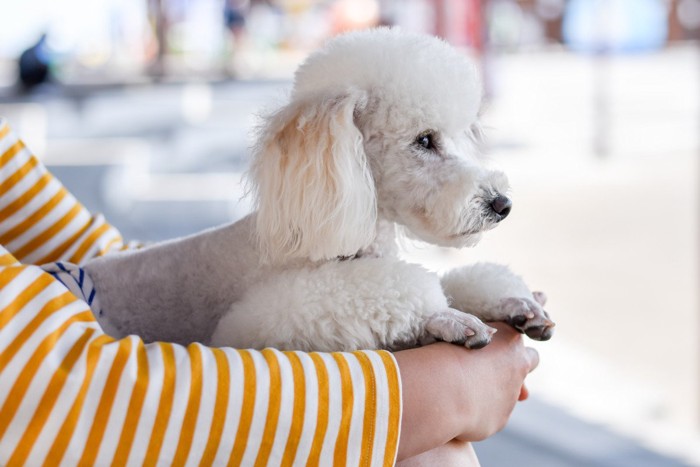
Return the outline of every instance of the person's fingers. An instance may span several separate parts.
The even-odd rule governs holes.
[[[526,386],[527,385],[523,384],[520,390],[520,395],[519,393],[518,401],[522,401],[526,400],[529,396],[529,391]]]
[[[533,371],[538,365],[539,363],[539,354],[534,348],[528,347],[525,348],[527,354],[530,365],[528,366],[530,367],[529,372]]]

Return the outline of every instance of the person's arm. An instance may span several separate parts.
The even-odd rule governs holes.
[[[174,464],[290,465],[294,463],[359,465],[361,459],[376,465],[392,465],[398,444],[400,412],[400,384],[395,363],[389,352],[317,353],[216,349],[195,344],[185,347],[168,343],[146,344],[135,335],[118,340],[105,335],[95,321],[86,303],[68,292],[62,284],[36,266],[20,265],[0,246],[0,456],[0,465],[56,465],[62,462],[75,465]]]
[[[55,261],[64,261],[81,264],[93,257],[124,246],[119,232],[107,223],[102,215],[91,215],[46,169],[43,165],[11,130],[6,120],[0,116],[0,243],[20,261],[25,264],[43,264]]]
[[[494,434],[504,427],[516,402],[528,397],[523,385],[525,377],[538,364],[538,355],[534,349],[524,347],[522,336],[510,327],[501,323],[489,323],[498,330],[490,344],[481,350],[468,350],[460,346],[442,343],[396,353],[395,357],[399,365],[403,391],[402,433],[399,446],[398,459],[402,460],[442,445],[453,439],[465,441],[480,441]]]

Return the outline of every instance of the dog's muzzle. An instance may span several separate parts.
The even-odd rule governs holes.
[[[499,222],[506,218],[510,212],[512,207],[512,202],[507,196],[499,195],[490,202],[490,207],[494,214],[496,221]]]

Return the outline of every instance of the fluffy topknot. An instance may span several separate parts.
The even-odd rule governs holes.
[[[479,107],[481,98],[481,84],[477,68],[466,54],[434,36],[404,32],[397,28],[378,28],[347,33],[329,40],[324,47],[310,56],[296,72],[292,99],[301,99],[316,94],[339,95],[352,87],[380,95],[385,99],[393,99],[405,104],[410,102],[420,107],[428,106],[440,109],[447,124],[463,125],[465,119],[473,119]]]

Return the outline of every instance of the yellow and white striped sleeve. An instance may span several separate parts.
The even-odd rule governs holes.
[[[187,347],[166,343],[145,344],[134,335],[117,341],[101,332],[86,303],[73,295],[59,282],[36,266],[20,264],[9,250],[0,246],[0,465],[70,464],[91,465],[393,465],[397,452],[401,412],[401,391],[397,365],[390,353],[379,351],[329,354],[208,348],[195,343]],[[39,259],[76,261],[122,244],[117,232],[101,219],[92,217],[66,192],[61,199],[71,199],[79,214],[62,221],[73,208],[59,201],[49,205],[47,199],[66,190],[31,156],[0,120],[0,235],[18,229],[11,241],[13,252],[31,262]]]
[[[90,258],[123,247],[122,239],[117,231],[107,223],[102,215],[92,216],[46,169],[33,155],[10,129],[6,121],[0,117],[0,243],[19,260],[26,264],[41,264],[62,260],[81,265]]]

